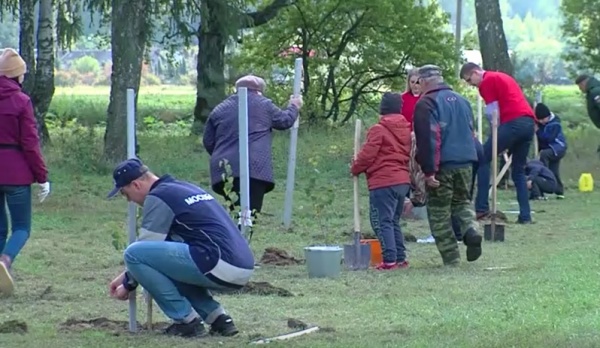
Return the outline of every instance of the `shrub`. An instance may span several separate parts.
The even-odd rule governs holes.
[[[100,63],[93,57],[89,56],[84,56],[77,59],[72,62],[71,67],[80,74],[87,74],[92,73],[96,75],[100,73],[101,69]]]

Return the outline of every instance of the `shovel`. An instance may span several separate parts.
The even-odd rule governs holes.
[[[353,179],[354,193],[354,227],[353,244],[348,245],[344,245],[344,259],[347,268],[351,270],[361,270],[368,269],[370,262],[370,244],[361,244],[360,219],[359,196],[358,177],[354,175]],[[361,120],[357,118],[355,127],[354,146],[354,158],[356,159],[360,146],[361,124]]]

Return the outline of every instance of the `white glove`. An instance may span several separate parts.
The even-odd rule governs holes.
[[[38,195],[40,202],[43,202],[49,194],[50,192],[50,183],[48,182],[44,182],[46,183],[39,183],[40,191]]]

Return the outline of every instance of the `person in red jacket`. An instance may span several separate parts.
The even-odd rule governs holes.
[[[380,121],[369,129],[365,143],[353,162],[350,170],[355,177],[365,172],[369,189],[370,211],[370,219],[371,225],[381,244],[383,253],[383,262],[376,268],[382,270],[388,270],[408,267],[405,250],[404,239],[399,223],[403,208],[403,203],[410,186],[409,165],[411,146],[411,125],[401,113],[402,101],[400,94],[387,92],[383,95],[380,107]]]
[[[41,189],[39,197],[42,202],[49,193],[50,189],[47,170],[41,152],[34,112],[30,98],[20,90],[26,71],[26,63],[14,49],[5,48],[0,56],[0,162],[2,166],[0,173],[0,293],[10,295],[14,289],[13,280],[9,271],[16,257],[29,239],[32,219],[31,183],[38,183]],[[10,218],[12,233],[8,239],[8,220],[6,207],[10,213]]]
[[[512,156],[511,173],[517,195],[520,211],[517,223],[527,224],[532,222],[525,170],[530,146],[533,140],[535,121],[534,111],[528,102],[520,87],[513,77],[505,73],[497,71],[486,71],[474,63],[466,63],[461,68],[460,75],[468,84],[478,87],[480,94],[486,105],[486,115],[490,121],[494,110],[498,111],[499,117],[497,148],[499,154],[507,150]],[[489,178],[490,164],[492,157],[491,135],[484,145],[484,162],[480,164],[479,171],[488,171],[477,177],[486,180],[486,184],[477,185],[480,187],[489,187]],[[490,214],[478,212],[478,218],[484,218]],[[485,201],[489,199],[489,191],[485,190]]]
[[[416,104],[420,97],[420,87],[418,83],[418,69],[414,68],[408,72],[407,81],[407,86],[405,91],[402,95],[402,108],[401,113],[412,126],[413,121],[413,117]]]

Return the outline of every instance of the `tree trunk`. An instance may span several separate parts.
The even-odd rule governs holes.
[[[37,35],[37,55],[35,75],[35,81],[32,96],[32,100],[35,110],[35,115],[37,122],[41,143],[46,144],[50,142],[50,136],[45,121],[45,117],[51,103],[55,89],[54,80],[54,62],[55,58],[54,27],[54,0],[40,0],[39,9]]]
[[[512,76],[514,72],[514,68],[509,56],[507,44],[502,22],[499,0],[475,0],[475,8],[480,48],[484,69],[502,71]]]
[[[23,85],[23,90],[30,95],[33,90],[35,82],[35,42],[34,37],[35,15],[35,4],[37,0],[19,0],[19,25],[20,29],[19,34],[19,51],[27,66],[27,71]]]
[[[108,163],[114,164],[127,158],[127,89],[133,88],[136,96],[134,104],[137,110],[137,96],[139,89],[144,52],[147,36],[147,14],[148,8],[151,4],[146,0],[130,0],[126,1],[112,0],[111,27],[111,35],[112,65],[110,101],[108,108],[106,129],[104,139],[104,157]]]
[[[202,133],[202,126],[206,122],[211,111],[217,104],[225,98],[225,83],[224,70],[225,64],[224,60],[226,44],[229,37],[228,31],[223,26],[228,24],[223,21],[224,16],[222,12],[229,10],[220,2],[223,0],[207,0],[202,4],[203,12],[201,22],[198,29],[197,89],[196,103],[194,111],[194,120],[192,128],[192,133],[197,135]]]

